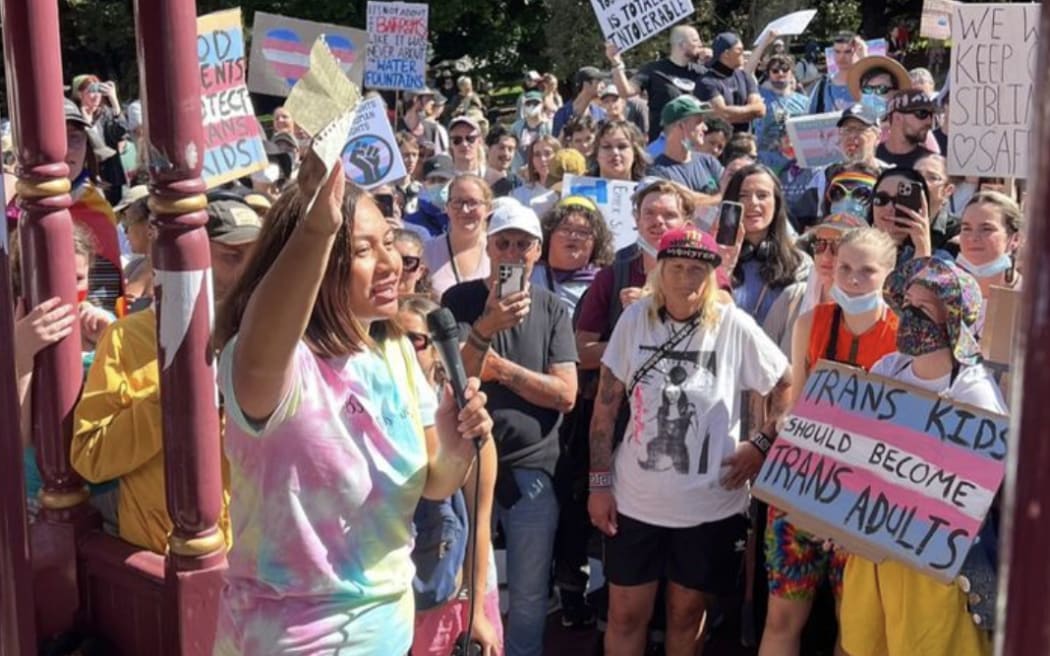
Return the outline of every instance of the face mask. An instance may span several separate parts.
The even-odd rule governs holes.
[[[877,119],[881,119],[885,113],[887,105],[887,101],[881,96],[875,94],[867,93],[862,95],[861,104],[869,111],[870,115]]]
[[[652,257],[655,258],[658,256],[658,249],[654,247],[646,241],[640,235],[637,240],[637,244],[643,253]]]
[[[1008,270],[1013,264],[1012,259],[1009,254],[1003,254],[992,261],[982,265],[973,264],[960,253],[956,259],[956,263],[976,278],[987,278],[995,276]]]
[[[873,311],[881,307],[883,303],[881,290],[877,289],[869,293],[858,296],[849,296],[837,285],[833,285],[829,292],[831,297],[834,301],[842,310],[846,315],[858,315]]]
[[[912,356],[921,356],[950,346],[949,339],[946,326],[936,323],[922,310],[914,306],[905,306],[900,314],[897,338],[897,347],[900,352]]]
[[[838,201],[832,202],[830,206],[830,216],[842,214],[848,215],[862,220],[866,219],[868,212],[867,206],[862,202],[852,197],[848,197]]]
[[[441,211],[445,211],[448,197],[448,184],[443,184],[439,185],[433,185],[425,186],[419,196],[424,200],[437,208]]]
[[[524,115],[531,118],[539,115],[542,109],[542,105],[537,105],[533,106],[526,106],[524,111]]]

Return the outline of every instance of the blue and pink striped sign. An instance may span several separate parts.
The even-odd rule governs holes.
[[[793,523],[821,537],[832,538],[844,548],[877,561],[890,557],[946,582],[955,578],[1002,482],[1005,469],[1008,417],[989,413],[850,367],[820,360],[807,381],[802,394],[769,453],[753,488],[754,495],[787,513]]]

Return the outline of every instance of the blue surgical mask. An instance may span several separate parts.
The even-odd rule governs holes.
[[[844,214],[854,217],[861,220],[866,220],[868,213],[868,208],[866,204],[851,196],[849,196],[838,201],[832,202],[829,208],[829,216]]]
[[[420,193],[420,197],[443,212],[446,210],[449,190],[449,183],[437,185],[425,185]]]
[[[880,308],[883,304],[882,289],[876,289],[867,294],[856,296],[849,296],[837,285],[833,285],[829,291],[830,296],[834,301],[842,310],[846,315],[858,315],[873,311]]]
[[[982,265],[977,265],[971,262],[960,253],[955,260],[957,264],[976,278],[987,278],[995,276],[1008,270],[1014,264],[1009,254],[1004,253],[992,261]]]
[[[887,102],[885,98],[876,94],[866,93],[862,94],[861,103],[873,118],[880,120],[885,114],[887,106]]]

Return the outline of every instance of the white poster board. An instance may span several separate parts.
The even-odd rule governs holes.
[[[694,12],[695,8],[691,0],[590,0],[605,39],[613,41],[621,53],[674,25]]]
[[[633,213],[632,199],[637,183],[632,181],[607,180],[607,179],[566,174],[563,179],[562,198],[574,195],[587,197],[596,204],[613,235],[614,249],[618,250],[636,243],[638,234]]]
[[[401,2],[379,2],[369,1],[367,7],[368,48],[364,80],[364,87],[373,89],[420,90],[426,87],[426,77],[428,38],[428,5],[424,4]]]
[[[811,9],[794,12],[770,22],[762,31],[755,40],[754,45],[758,46],[769,31],[776,31],[779,36],[798,35],[804,33],[810,23],[816,14],[818,10]]]
[[[383,184],[403,179],[407,174],[390,122],[387,117],[385,103],[381,97],[372,97],[358,104],[341,155],[343,165],[347,180],[365,189],[372,189]]]
[[[948,152],[948,171],[950,175],[989,177],[1027,178],[1029,162],[1029,147],[1032,136],[1032,109],[1040,13],[1039,4],[959,4],[954,5],[951,23],[953,44],[950,73],[951,103]]]

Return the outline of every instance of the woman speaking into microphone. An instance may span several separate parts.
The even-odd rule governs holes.
[[[287,189],[272,208],[244,273],[221,310],[215,338],[221,350],[219,376],[227,417],[224,448],[230,465],[231,515],[235,531],[219,616],[215,654],[405,654],[410,649],[413,621],[411,522],[419,497],[445,498],[461,487],[474,458],[473,438],[487,438],[492,425],[476,380],[469,381],[462,411],[448,393],[439,407],[420,370],[412,378],[420,384],[412,389],[395,373],[369,335],[370,324],[395,318],[398,308],[397,287],[402,265],[391,229],[370,196],[346,185],[341,165],[321,184],[320,163],[310,158],[299,175],[300,187]]]

